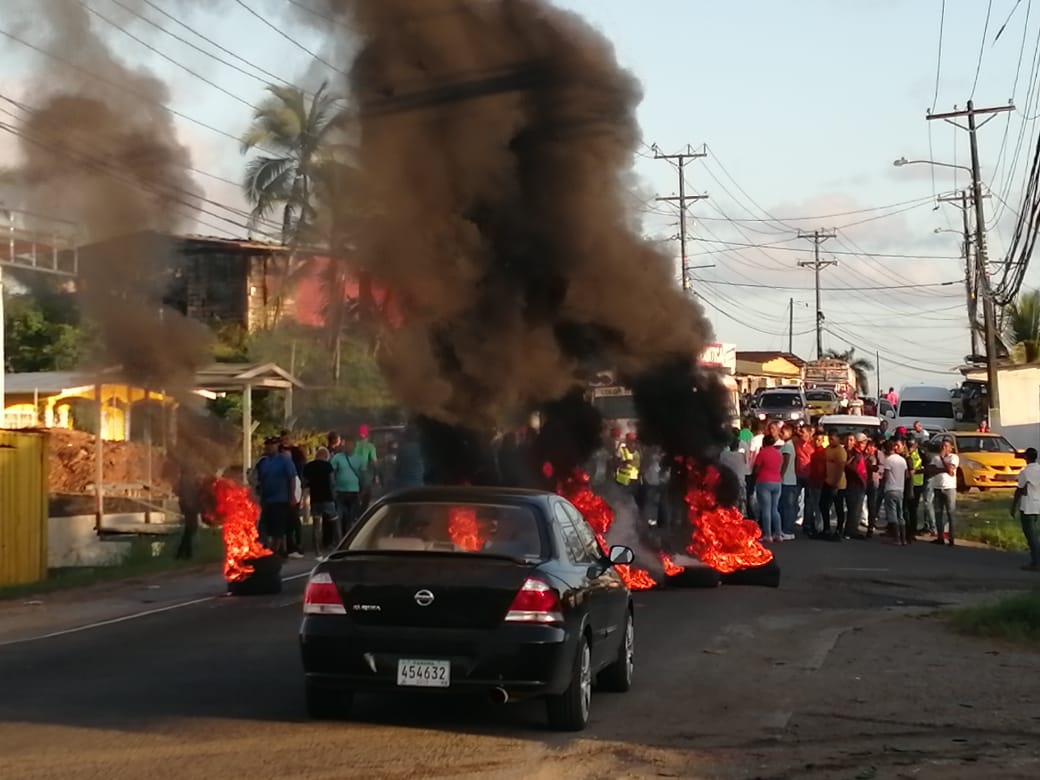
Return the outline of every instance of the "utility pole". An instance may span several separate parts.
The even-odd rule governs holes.
[[[971,356],[979,355],[978,336],[981,329],[978,320],[977,306],[978,294],[980,288],[978,252],[976,248],[975,261],[973,265],[971,255],[971,248],[976,244],[970,222],[969,203],[970,194],[966,189],[949,195],[942,195],[937,198],[938,203],[952,203],[962,211],[962,249],[965,259],[965,282],[968,316],[971,340]],[[983,197],[988,198],[989,194]]]
[[[982,114],[990,115],[983,123],[989,122],[996,113],[1014,110],[1013,105],[976,109],[970,99],[965,110],[926,115],[927,120],[942,119],[957,127],[968,130],[971,155],[972,189],[976,221],[975,230],[976,260],[979,289],[983,298],[983,314],[986,348],[986,355],[990,410],[989,417],[991,424],[999,424],[999,395],[996,345],[997,341],[995,307],[988,273],[982,187],[978,148],[976,116]],[[965,128],[952,120],[966,116],[968,124]]]
[[[824,268],[838,265],[837,260],[820,260],[820,246],[825,240],[836,237],[835,231],[828,232],[817,229],[810,233],[799,231],[798,237],[811,240],[814,245],[814,260],[797,262],[799,267],[808,267],[813,268],[815,276],[816,322],[817,360],[822,358],[822,325],[824,318],[821,305],[820,284],[820,271]]]
[[[880,407],[881,393],[881,380],[880,359],[880,355],[879,351],[876,351],[875,359],[876,373],[876,393],[878,401],[878,407]],[[878,414],[880,414],[880,410],[878,410]]]
[[[654,159],[674,161],[678,172],[679,186],[679,196],[657,197],[656,201],[664,201],[673,202],[678,204],[680,220],[681,282],[682,288],[686,292],[689,288],[689,273],[687,251],[686,207],[688,202],[697,200],[706,199],[709,195],[687,195],[685,191],[685,179],[684,170],[687,160],[706,157],[706,152],[693,152],[689,144],[685,152],[677,154],[661,154],[655,143],[652,148],[654,152]]]
[[[789,299],[789,323],[788,354],[793,354],[793,309],[794,299],[793,297]]]

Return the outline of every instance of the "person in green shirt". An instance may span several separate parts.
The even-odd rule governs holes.
[[[377,464],[377,454],[375,446],[369,439],[370,430],[368,425],[360,425],[359,430],[359,437],[354,448],[354,452],[361,464],[361,490],[359,511],[363,512],[371,502],[373,485]]]
[[[331,459],[333,475],[335,498],[340,518],[340,529],[343,534],[347,533],[360,513],[360,498],[362,490],[364,468],[362,459],[356,452],[355,442],[349,436],[343,440],[340,450]]]

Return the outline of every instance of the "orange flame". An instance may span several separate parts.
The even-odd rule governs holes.
[[[469,552],[477,552],[482,549],[485,539],[477,519],[477,514],[475,508],[465,507],[452,507],[449,511],[448,533],[454,544]]]
[[[693,529],[687,551],[707,565],[723,574],[767,564],[773,559],[773,554],[760,543],[761,530],[756,522],[746,519],[735,507],[719,507],[716,495],[721,476],[715,466],[700,467],[693,459],[687,459],[686,464],[688,490],[685,499],[689,507],[688,517]]]
[[[682,566],[675,564],[669,556],[665,553],[661,551],[660,556],[661,560],[664,566],[664,572],[667,577],[675,576],[681,573],[686,569]]]
[[[212,495],[215,505],[214,512],[205,518],[210,525],[222,525],[225,550],[224,575],[228,582],[240,581],[252,574],[254,569],[243,561],[271,556],[273,552],[260,544],[257,526],[260,510],[249,489],[228,479],[218,479],[212,485]]]
[[[577,508],[593,531],[604,553],[609,551],[605,536],[614,519],[613,511],[605,500],[591,490],[589,476],[578,468],[572,475],[558,482],[557,493],[569,501]],[[633,565],[615,565],[616,570],[630,590],[646,590],[654,587],[658,584],[647,571]]]

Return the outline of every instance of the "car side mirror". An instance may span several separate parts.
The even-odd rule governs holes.
[[[634,553],[631,548],[621,545],[615,545],[610,547],[608,555],[608,559],[612,565],[626,565],[631,564],[634,560]]]

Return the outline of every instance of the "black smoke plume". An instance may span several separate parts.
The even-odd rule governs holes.
[[[435,437],[445,448],[434,458],[464,452],[471,433],[506,425],[571,394],[590,369],[609,366],[632,378],[683,360],[691,366],[711,333],[702,311],[678,288],[671,256],[641,236],[630,198],[633,158],[640,141],[635,111],[642,95],[636,79],[618,65],[612,45],[579,17],[538,0],[391,0],[343,2],[311,0],[311,6],[339,20],[357,36],[332,49],[352,55],[342,63],[358,116],[358,161],[363,175],[361,200],[373,207],[358,236],[357,259],[362,271],[390,290],[404,325],[388,333],[382,358],[387,376],[400,402],[427,418],[458,429],[456,441],[441,432]],[[557,459],[579,461],[592,440],[582,433],[556,453]]]

